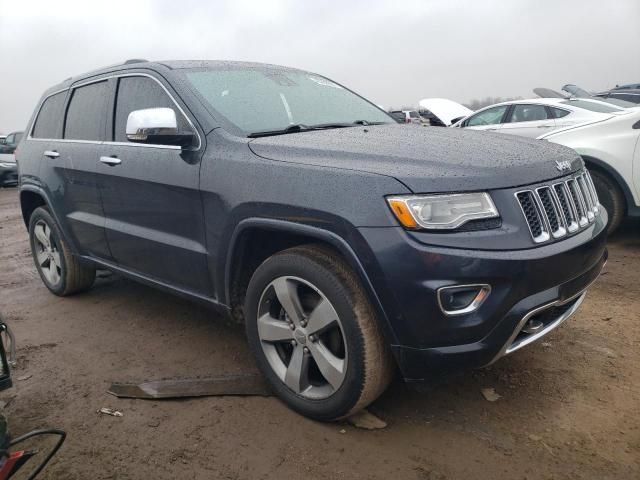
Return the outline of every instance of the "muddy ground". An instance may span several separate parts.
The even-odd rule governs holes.
[[[43,477],[61,479],[248,479],[271,478],[344,479],[371,478],[392,479],[640,479],[640,224],[632,221],[610,241],[610,261],[577,315],[544,340],[498,362],[489,369],[469,373],[428,393],[418,393],[397,382],[369,409],[389,423],[385,430],[363,431],[346,424],[321,424],[298,416],[273,397],[209,398],[174,401],[120,400],[106,393],[111,382],[256,371],[246,347],[242,328],[226,323],[206,308],[115,276],[100,279],[90,292],[67,299],[52,296],[40,282],[30,257],[26,232],[19,213],[16,189],[0,190],[0,310],[17,335],[19,360],[14,372],[15,387],[1,394],[14,434],[49,425],[66,429],[69,438]],[[480,394],[484,387],[493,387],[502,398],[490,403]],[[121,419],[95,413],[103,406],[123,411]]]

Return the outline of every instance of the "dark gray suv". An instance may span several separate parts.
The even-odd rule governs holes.
[[[606,261],[605,234],[606,216],[582,161],[572,150],[545,142],[456,129],[405,128],[370,102],[322,75],[270,65],[223,62],[130,62],[69,79],[45,92],[18,150],[21,204],[35,262],[46,287],[61,297],[90,288],[97,269],[109,269],[145,283],[204,302],[246,324],[248,340],[261,370],[281,399],[301,413],[323,421],[341,418],[369,404],[384,390],[397,369],[406,381],[421,382],[487,364],[532,342],[557,327],[576,310]]]

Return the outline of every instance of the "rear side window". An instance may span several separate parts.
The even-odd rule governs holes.
[[[44,102],[37,116],[31,135],[34,138],[57,139],[61,138],[61,127],[62,123],[64,102],[68,92],[64,91],[48,97]]]
[[[126,131],[126,125],[129,114],[133,111],[151,108],[172,108],[176,114],[177,122],[179,131],[183,132],[187,132],[192,130],[185,118],[177,108],[175,104],[160,85],[154,80],[148,77],[120,77],[118,84],[118,88],[114,119],[114,132],[113,137],[116,142],[127,142]]]
[[[561,118],[567,116],[570,112],[566,110],[553,107],[549,107],[551,111],[553,117],[557,119],[557,118]]]
[[[546,108],[542,105],[530,104],[518,104],[514,106],[511,114],[510,123],[534,121],[545,120],[549,118]]]
[[[107,82],[103,81],[74,89],[72,95],[67,112],[64,136],[65,139],[98,141],[103,139],[103,129],[106,112],[106,105],[108,94]]]

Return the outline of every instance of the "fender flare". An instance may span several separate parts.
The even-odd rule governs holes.
[[[625,198],[626,204],[627,215],[632,216],[640,216],[640,206],[637,206],[630,187],[620,173],[608,164],[597,158],[586,155],[581,155],[588,169],[590,163],[598,169],[609,175],[620,188]]]
[[[38,186],[30,184],[23,184],[20,189],[20,203],[22,209],[22,193],[26,191],[37,194],[43,199],[45,204],[58,226],[58,229],[63,238],[64,242],[70,247],[71,251],[74,255],[78,255],[78,249],[74,242],[70,239],[65,230],[61,226],[62,224],[55,210],[52,206],[52,203],[48,195],[45,190]],[[27,230],[29,229],[29,224],[27,219],[24,219]]]
[[[314,238],[318,240],[329,244],[341,253],[358,276],[366,293],[381,321],[381,326],[389,344],[397,343],[388,317],[364,267],[355,252],[345,239],[333,232],[317,227],[284,220],[253,217],[244,219],[237,224],[231,237],[225,262],[224,283],[226,305],[230,303],[230,293],[232,268],[232,263],[240,235],[247,229],[256,227],[266,229],[282,231]]]

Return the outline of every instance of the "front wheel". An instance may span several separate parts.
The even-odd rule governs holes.
[[[326,421],[343,418],[365,407],[379,396],[387,386],[393,374],[393,362],[381,332],[374,312],[355,274],[334,252],[321,246],[305,246],[290,249],[268,258],[255,272],[249,284],[245,301],[246,325],[248,340],[259,367],[278,396],[291,408],[308,417]]]
[[[607,233],[611,234],[620,226],[625,214],[625,201],[624,196],[617,184],[608,176],[597,171],[590,172],[599,201],[607,211],[608,215]]]

